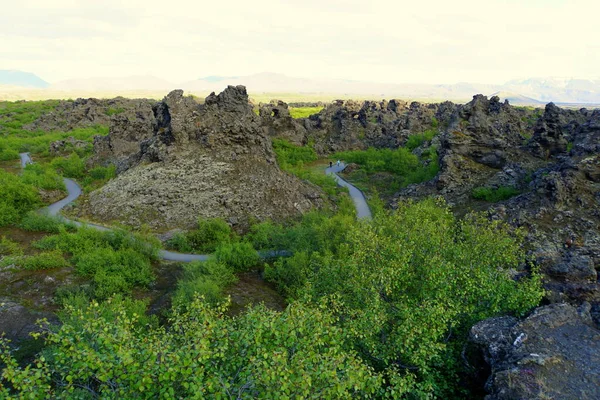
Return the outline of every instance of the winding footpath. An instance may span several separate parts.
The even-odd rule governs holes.
[[[40,210],[52,216],[59,216],[66,221],[80,227],[85,226],[101,231],[110,231],[111,229],[104,226],[91,223],[83,223],[69,219],[60,215],[60,211],[65,207],[77,199],[82,193],[81,187],[74,181],[67,178],[62,178],[69,196]],[[337,173],[342,171],[346,167],[342,162],[339,166],[335,165],[325,170],[326,175],[332,175],[336,180],[339,186],[348,188],[351,197],[355,205],[357,212],[357,218],[370,220],[372,218],[370,209],[362,192],[352,185],[338,176]],[[210,255],[203,254],[189,254],[174,252],[160,249],[159,258],[169,261],[187,262],[196,261],[207,261]],[[259,253],[262,258],[272,258],[272,257],[289,255],[287,251],[271,251]],[[33,163],[29,153],[20,153],[21,167],[24,168],[29,164]]]

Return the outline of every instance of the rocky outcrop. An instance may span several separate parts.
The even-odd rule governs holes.
[[[77,149],[82,149],[88,147],[88,142],[80,140],[78,140],[71,136],[64,140],[61,140],[50,143],[50,147],[49,150],[52,155],[65,155],[70,153]]]
[[[4,334],[4,337],[12,342],[17,343],[20,341],[30,339],[30,333],[42,331],[37,320],[45,319],[49,322],[56,323],[57,321],[55,314],[47,312],[38,312],[28,309],[20,304],[9,299],[4,299],[0,298],[0,335]]]
[[[588,368],[592,359],[598,364],[600,353],[597,328],[600,324],[600,287],[598,277],[600,259],[600,111],[578,110],[564,110],[550,103],[542,113],[513,107],[492,96],[490,100],[478,94],[470,103],[459,107],[447,127],[441,132],[439,149],[440,173],[433,181],[408,187],[397,194],[391,205],[408,198],[442,195],[459,214],[475,210],[487,210],[490,218],[504,220],[516,227],[525,228],[527,235],[524,246],[544,277],[544,285],[547,290],[546,300],[554,305],[541,308],[523,322],[510,318],[494,319],[482,322],[473,328],[472,340],[485,347],[487,359],[494,372],[488,382],[489,399],[552,398],[598,398],[598,368]],[[471,196],[474,187],[494,188],[511,186],[522,194],[496,204],[475,201]],[[567,304],[584,305],[585,312],[578,314]]]
[[[288,105],[280,101],[261,105],[260,110],[261,121],[269,135],[286,139],[297,144],[311,143],[319,155],[328,155],[337,151],[365,149],[369,147],[384,148],[396,148],[404,144],[410,135],[447,125],[458,107],[450,102],[438,104],[421,104],[416,102],[408,103],[401,100],[379,101],[367,101],[361,102],[350,100],[344,101],[338,100],[327,105],[318,113],[303,119],[293,119],[289,116]]]
[[[511,317],[492,318],[478,323],[471,329],[470,339],[482,352],[486,363],[491,367],[491,375],[487,381],[486,388],[489,394],[485,400],[532,399],[600,399],[600,331],[594,326],[589,313],[590,305],[586,303],[577,309],[567,304],[556,304],[539,308],[531,315],[520,322]]]
[[[141,108],[148,107],[154,102],[146,99],[127,99],[120,97],[112,99],[95,99],[95,98],[61,101],[53,111],[43,114],[35,121],[23,127],[32,131],[38,130],[49,131],[68,131],[77,128],[84,128],[96,125],[103,125],[107,126],[110,124],[112,117],[130,111],[134,112]]]
[[[299,123],[295,119],[291,117],[287,103],[280,101],[273,101],[266,104],[260,104],[259,109],[259,114],[263,128],[269,136],[281,138],[285,139],[297,145],[303,145],[307,143],[307,131],[303,124]]]
[[[245,88],[229,86],[223,93],[209,95],[203,104],[199,104],[191,97],[184,97],[182,91],[174,91],[152,107],[153,118],[139,123],[123,121],[112,125],[107,140],[111,143],[131,143],[129,133],[135,131],[140,140],[136,146],[124,146],[115,151],[115,144],[108,157],[102,155],[107,146],[96,146],[96,157],[117,164],[121,173],[104,187],[90,195],[88,210],[95,219],[106,221],[117,220],[132,226],[144,224],[160,229],[191,226],[200,217],[222,217],[241,230],[252,219],[283,219],[299,215],[321,204],[319,189],[281,171],[277,165],[270,138],[263,132],[260,119],[252,111]]]

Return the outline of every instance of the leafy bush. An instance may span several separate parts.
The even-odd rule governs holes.
[[[89,176],[95,180],[106,180],[114,178],[116,175],[116,167],[113,165],[106,167],[101,167],[101,166],[93,168],[88,171]]]
[[[182,277],[177,284],[177,289],[173,296],[173,304],[177,307],[185,307],[189,304],[198,296],[202,296],[204,300],[213,306],[221,304],[226,300],[223,294],[223,289],[237,281],[237,279],[233,272],[233,268],[212,258],[205,262],[192,262],[184,265]]]
[[[23,251],[18,243],[12,241],[4,236],[0,236],[0,256],[17,256],[21,255]]]
[[[34,187],[23,182],[20,177],[6,172],[0,169],[0,226],[17,223],[22,216],[29,211],[38,207],[41,203],[39,195]]]
[[[429,130],[422,133],[410,135],[405,145],[411,151],[420,146],[424,143],[432,140],[437,134],[437,130]]]
[[[444,398],[452,397],[460,372],[460,351],[470,328],[476,321],[492,316],[510,313],[521,315],[538,304],[543,294],[538,274],[516,281],[510,271],[518,268],[526,260],[521,245],[524,235],[497,221],[491,222],[480,216],[474,216],[458,221],[447,207],[432,200],[401,204],[396,212],[377,216],[373,223],[351,226],[346,238],[347,247],[334,255],[323,253],[307,262],[298,259],[297,282],[309,281],[303,288],[315,300],[335,296],[342,302],[337,314],[345,331],[352,333],[348,343],[377,370],[384,372],[395,383],[396,395],[430,396]],[[294,276],[287,276],[293,291]],[[403,370],[395,369],[396,365],[408,366]]]
[[[33,211],[31,211],[24,216],[19,225],[23,229],[30,231],[54,233],[59,233],[61,229],[65,229],[68,231],[74,231],[77,229],[75,225],[67,221],[60,217],[54,216]]]
[[[184,233],[178,233],[166,243],[169,247],[182,252],[197,252],[210,253],[214,252],[217,247],[222,244],[237,240],[237,237],[229,225],[222,218],[207,219],[199,218],[197,228]]]
[[[157,259],[158,245],[156,240],[151,241],[147,238],[129,234],[123,231],[110,231],[102,232],[87,228],[81,228],[71,234],[61,227],[58,235],[44,237],[33,245],[44,250],[59,250],[73,255],[72,261],[78,273],[84,276],[91,278],[94,283],[94,293],[97,298],[107,298],[115,293],[126,293],[136,286],[147,286],[154,278],[149,261]]]
[[[33,256],[29,256],[23,259],[21,265],[24,269],[31,270],[44,270],[57,268],[61,268],[69,266],[68,261],[64,257],[61,251],[52,251],[48,252],[43,252],[39,254]]]
[[[4,148],[0,148],[0,161],[7,161],[18,160],[20,157],[19,153],[17,150]]]
[[[80,178],[84,176],[85,172],[85,163],[77,153],[73,153],[68,157],[63,157],[55,158],[51,163],[52,166],[63,175],[67,177],[74,178]]]
[[[37,164],[28,164],[23,171],[22,176],[22,181],[27,184],[29,184],[41,189],[48,190],[59,190],[66,191],[66,188],[62,178],[52,168],[35,163]]]
[[[297,166],[301,163],[305,163],[317,160],[317,155],[314,149],[310,146],[296,146],[283,139],[273,139],[273,147],[275,151],[277,159],[279,165],[284,169],[286,165]]]
[[[210,398],[229,398],[233,392],[235,398],[361,398],[382,396],[382,378],[353,353],[344,350],[343,344],[346,333],[335,325],[335,317],[324,306],[310,307],[295,303],[279,314],[258,306],[235,318],[224,316],[222,310],[211,307],[199,299],[194,299],[184,310],[176,309],[167,324],[169,329],[154,325],[143,325],[140,320],[143,314],[134,312],[121,302],[114,301],[66,307],[64,322],[57,332],[48,332],[46,339],[49,349],[30,365],[21,368],[12,356],[5,340],[0,338],[0,361],[5,366],[0,383],[0,397],[47,398],[193,398],[200,396]]]
[[[496,202],[505,200],[520,194],[520,191],[514,187],[501,186],[497,188],[483,187],[474,188],[472,191],[472,197],[476,199],[483,200],[490,202]]]
[[[260,258],[257,252],[253,247],[251,243],[245,242],[238,242],[234,243],[228,243],[220,245],[215,252],[215,257],[218,262],[228,265],[234,270],[238,272],[246,271],[253,267],[257,266],[259,264]]]

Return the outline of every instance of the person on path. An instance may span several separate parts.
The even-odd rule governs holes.
[[[330,160],[330,168],[332,168],[333,164],[332,160],[331,162]]]
[[[337,160],[337,165],[339,168],[340,164],[340,160]]]

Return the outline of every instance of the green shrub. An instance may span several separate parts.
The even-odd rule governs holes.
[[[37,164],[28,164],[23,171],[22,176],[22,180],[23,182],[44,190],[59,190],[66,191],[66,188],[62,178],[53,169]]]
[[[214,308],[197,298],[183,308],[176,308],[166,325],[170,328],[143,324],[144,312],[130,310],[123,302],[108,301],[100,304],[96,302],[75,306],[67,305],[60,328],[49,332],[46,341],[50,350],[23,368],[14,358],[6,341],[0,338],[0,362],[4,367],[0,383],[0,398],[170,398],[355,398],[382,397],[383,379],[354,354],[343,349],[346,332],[335,325],[335,318],[325,305],[312,307],[302,304],[292,305],[281,313],[269,311],[264,307],[256,307],[236,318],[224,316],[221,308]]]
[[[191,303],[195,297],[201,296],[210,304],[214,306],[222,303],[225,299],[223,293],[223,289],[237,281],[237,279],[233,272],[233,268],[212,258],[205,262],[192,262],[184,265],[182,277],[177,284],[177,289],[173,296],[173,304],[176,306],[185,306]]]
[[[77,229],[75,225],[67,221],[60,217],[52,216],[38,212],[32,211],[24,216],[19,225],[22,228],[28,231],[56,233],[60,232],[61,228],[71,231],[75,231]]]
[[[33,256],[29,256],[24,259],[21,264],[24,269],[31,270],[44,270],[57,268],[61,268],[69,266],[68,261],[64,257],[61,251],[52,251],[50,252],[44,252]]]
[[[169,247],[182,252],[191,252],[193,251],[207,253],[212,253],[221,244],[237,240],[237,237],[229,225],[222,218],[207,219],[199,218],[196,229],[183,233],[178,233],[166,243]]]
[[[47,236],[34,243],[34,247],[46,250],[59,250],[73,255],[72,261],[78,274],[91,278],[94,283],[94,293],[97,298],[106,298],[115,293],[126,293],[134,287],[143,287],[148,285],[154,278],[149,261],[157,259],[158,250],[156,238],[152,241],[147,238],[121,231],[110,231],[102,232],[87,228],[81,228],[74,232],[67,232],[65,228],[59,227],[59,235]]]
[[[99,298],[106,298],[116,293],[127,293],[135,286],[146,286],[153,280],[153,276],[150,264],[148,260],[138,253],[131,249],[127,249],[115,250],[111,248],[98,248],[98,249],[75,256],[74,261],[77,270],[81,275],[92,277],[95,284],[95,295]]]
[[[20,177],[6,172],[0,169],[0,226],[17,223],[22,216],[29,211],[38,207],[41,203],[38,192],[33,186],[23,183]]]
[[[437,134],[437,130],[429,130],[419,134],[414,134],[409,136],[405,145],[411,151],[420,146],[424,143],[432,140]]]
[[[55,158],[51,163],[52,166],[64,176],[72,178],[80,178],[84,176],[85,172],[85,163],[77,153],[73,153],[68,157],[63,157]]]
[[[520,194],[520,191],[514,187],[501,186],[497,188],[483,187],[474,188],[472,191],[472,197],[479,200],[484,200],[490,202],[496,202],[505,200]]]
[[[8,161],[17,160],[21,157],[20,156],[18,151],[13,149],[0,149],[0,161]]]
[[[166,246],[171,249],[184,253],[190,253],[194,251],[194,249],[190,243],[187,237],[186,233],[178,232],[170,239],[166,242]]]
[[[116,175],[116,167],[113,165],[111,165],[107,167],[97,167],[93,168],[88,171],[89,176],[95,180],[106,180],[114,178]]]
[[[0,256],[18,256],[22,255],[23,251],[19,244],[9,239],[4,236],[0,236]]]
[[[216,250],[215,253],[216,260],[229,266],[234,270],[239,272],[246,271],[253,267],[257,266],[260,262],[260,258],[257,252],[253,247],[251,243],[245,242],[238,242],[234,243],[228,243],[220,245]]]
[[[391,382],[395,382],[398,397],[413,395],[447,398],[457,395],[455,382],[462,373],[460,354],[471,326],[478,321],[492,316],[508,314],[522,315],[538,304],[543,295],[538,274],[514,281],[512,271],[525,263],[525,255],[521,245],[525,235],[498,221],[490,221],[478,214],[458,221],[445,205],[430,199],[416,203],[401,203],[396,212],[377,215],[373,223],[352,225],[345,238],[346,249],[332,255],[323,253],[317,257],[311,255],[310,262],[298,259],[298,276],[285,276],[293,290],[295,282],[309,281],[301,288],[315,300],[336,296],[341,309],[336,313],[344,330],[354,337],[348,341],[354,349],[378,371],[384,371]],[[394,369],[399,364],[410,367],[405,369]]]
[[[278,163],[283,169],[285,165],[297,166],[301,163],[305,163],[317,160],[317,155],[314,149],[310,146],[296,146],[283,139],[273,139],[273,147],[275,151]]]

